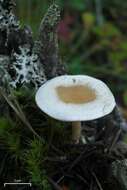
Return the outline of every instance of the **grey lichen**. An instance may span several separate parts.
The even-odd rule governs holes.
[[[54,4],[52,4],[49,8],[47,12],[42,20],[41,25],[40,23],[39,33],[41,39],[41,37],[43,38],[44,36],[42,32],[46,32],[44,30],[46,29],[48,33],[49,30],[49,33],[47,34],[48,36],[51,31],[52,29],[52,31],[56,31],[57,24],[59,23],[60,19],[60,9],[58,5]],[[46,26],[47,28],[45,28]]]
[[[38,49],[38,54],[41,62],[44,68],[46,76],[49,79],[55,77],[55,76],[65,74],[65,69],[62,63],[60,58],[58,44],[57,31],[57,27],[59,23],[60,19],[60,7],[55,4],[54,4],[50,6],[47,12],[42,20],[41,24],[40,24],[38,40],[37,39],[36,45],[39,46],[35,48]]]
[[[127,190],[127,159],[123,159],[125,160],[118,160],[114,162],[113,161],[112,167],[113,175],[118,181],[120,183],[124,190]]]
[[[45,80],[45,75],[43,71],[42,65],[40,64],[38,56],[34,51],[33,53],[33,44],[32,33],[29,27],[25,27],[24,29],[21,29],[21,27],[15,16],[12,11],[14,4],[12,0],[0,0],[0,52],[1,56],[0,63],[0,76],[1,80],[0,85],[1,86],[5,88],[7,82],[11,88],[15,88],[25,86],[29,86],[29,85],[35,88],[36,90]],[[8,56],[9,61],[7,61],[5,65],[5,58],[6,60]]]
[[[46,80],[45,75],[41,66],[39,62],[38,56],[32,52],[32,55],[30,49],[26,46],[18,48],[20,49],[20,53],[16,53],[16,51],[13,55],[13,60],[16,60],[12,62],[10,69],[10,73],[14,73],[12,74],[11,75],[12,81],[10,82],[10,86],[14,88],[20,87],[24,85],[30,84],[37,89],[42,83]]]
[[[11,79],[9,74],[8,71],[8,67],[10,63],[10,59],[9,56],[4,55],[0,55],[0,86],[6,86]]]
[[[14,28],[18,28],[19,27],[19,23],[16,18],[14,14],[10,11],[6,9],[5,9],[3,5],[4,5],[4,1],[0,0],[0,30],[11,30],[9,29],[13,27]]]
[[[1,77],[4,75],[3,79],[6,78],[11,88],[19,88],[23,86],[31,87],[31,86],[37,89],[45,80],[56,76],[65,73],[63,63],[62,65],[59,53],[57,34],[57,26],[60,20],[60,11],[59,7],[55,4],[51,5],[44,17],[40,25],[38,38],[34,44],[33,40],[31,28],[27,27],[22,29],[20,25],[12,11],[13,4],[13,0],[0,0],[0,55],[6,55],[9,57],[10,61],[7,67],[5,67],[2,62],[0,69]],[[0,85],[3,86],[6,80],[4,80]]]
[[[8,42],[10,33],[14,30],[16,30],[17,31],[19,27],[19,22],[16,18],[12,11],[12,8],[14,4],[12,1],[13,0],[0,0],[0,54],[8,54]]]

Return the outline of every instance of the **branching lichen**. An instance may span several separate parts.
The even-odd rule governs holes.
[[[1,56],[0,54],[0,86],[6,86],[10,80],[10,75],[8,73],[8,67],[10,63],[10,59],[9,56],[3,55]]]
[[[20,53],[14,53],[13,55],[13,59],[16,60],[12,62],[10,69],[11,76],[12,78],[12,82],[11,80],[10,85],[14,88],[22,86],[27,84],[31,84],[37,89],[45,80],[45,76],[43,70],[43,68],[41,68],[39,63],[38,56],[35,54],[31,53],[30,49],[26,46],[22,47],[20,47]]]
[[[11,8],[10,10],[6,9],[5,2],[1,0],[0,3],[0,30],[3,30],[1,31],[6,30],[10,30],[10,28],[17,28],[19,27],[19,23],[16,18],[15,15],[11,12]]]
[[[0,0],[0,54],[3,55],[3,54],[8,55],[11,61],[8,65],[8,70],[3,65],[0,69],[3,74],[1,76],[5,75],[8,80],[11,87],[14,88],[21,87],[26,85],[27,87],[32,85],[36,89],[47,79],[54,77],[61,74],[64,74],[65,72],[63,65],[61,62],[59,54],[57,34],[57,26],[59,22],[60,18],[60,11],[59,7],[55,4],[51,5],[44,17],[40,25],[38,39],[34,45],[32,37],[32,33],[28,26],[21,30],[21,28],[18,21],[17,21],[15,16],[12,12],[13,2],[10,0]],[[4,69],[4,74],[3,72]],[[6,75],[5,73],[6,70]]]
[[[63,65],[61,62],[59,54],[58,42],[57,35],[57,26],[60,20],[60,11],[59,7],[55,4],[54,4],[50,6],[40,25],[39,32],[38,41],[37,39],[36,45],[39,47],[35,47],[38,49],[38,54],[41,62],[44,67],[45,73],[47,78],[49,79],[56,76],[61,74],[65,74],[65,70]]]
[[[7,52],[8,46],[7,48],[8,44],[8,39],[9,35],[12,30],[18,30],[19,26],[19,22],[17,20],[15,16],[12,12],[12,8],[14,4],[13,3],[11,0],[0,0],[0,53],[2,53],[6,54],[8,51]]]

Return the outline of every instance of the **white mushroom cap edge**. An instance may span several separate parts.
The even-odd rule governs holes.
[[[59,76],[52,79],[43,84],[38,90],[35,97],[36,102],[39,108],[45,113],[54,118],[58,120],[65,121],[88,121],[103,117],[104,116],[110,113],[111,113],[115,106],[116,105],[114,97],[112,93],[106,84],[100,80],[97,79],[86,75],[62,75],[64,76]],[[95,91],[96,95],[96,99],[90,102],[80,104],[68,103],[63,102],[58,96],[56,89],[57,87],[61,86],[70,87],[68,86],[73,86],[75,85],[82,85],[86,86],[86,85]]]

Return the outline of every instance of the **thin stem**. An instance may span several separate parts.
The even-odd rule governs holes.
[[[95,0],[96,11],[97,23],[100,27],[103,23],[103,13],[102,6],[101,2],[102,4],[101,0]]]
[[[74,121],[76,122],[72,122],[72,141],[76,144],[80,143],[79,142],[79,141],[81,134],[81,122],[79,121]]]

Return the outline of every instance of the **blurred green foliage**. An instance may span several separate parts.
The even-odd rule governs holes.
[[[127,11],[126,13],[127,5],[127,1],[123,0],[103,0],[105,1],[97,0],[71,0],[67,1],[61,0],[57,0],[53,2],[58,3],[61,7],[62,12],[61,15],[61,21],[58,27],[58,31],[60,42],[60,49],[63,60],[65,61],[69,69],[69,73],[74,74],[86,74],[94,76],[104,80],[112,89],[116,97],[118,102],[123,106],[127,106],[126,100],[127,92],[127,43]],[[17,0],[17,5],[18,5],[16,9],[17,15],[21,20],[21,24],[28,24],[32,27],[35,37],[36,37],[39,25],[40,22],[47,8],[53,1],[48,0]]]

